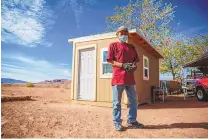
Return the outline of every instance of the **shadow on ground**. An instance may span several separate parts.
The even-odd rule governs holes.
[[[165,129],[180,128],[201,128],[208,129],[208,123],[173,123],[175,124],[166,125],[168,124],[160,125],[147,125],[143,128],[146,129]]]

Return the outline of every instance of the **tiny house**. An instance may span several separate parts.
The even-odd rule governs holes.
[[[77,103],[81,103],[97,105],[104,106],[112,106],[112,88],[111,84],[112,72],[112,67],[107,63],[106,58],[108,50],[109,44],[113,42],[118,41],[117,39],[116,32],[110,32],[112,33],[107,33],[77,38],[69,39],[68,42],[73,44],[72,72],[71,91],[71,99]],[[163,57],[156,49],[152,47],[150,43],[144,39],[141,35],[134,30],[130,30],[128,43],[133,44],[138,54],[140,60],[137,64],[137,69],[134,74],[136,82],[136,90],[139,104],[148,103],[151,99],[151,86],[159,86],[159,60]],[[123,92],[122,103],[124,106],[128,105],[128,100],[125,92]]]

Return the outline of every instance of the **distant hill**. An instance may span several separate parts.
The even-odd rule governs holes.
[[[37,83],[45,84],[52,83],[54,84],[55,83],[63,83],[70,82],[70,80],[64,79],[55,79],[51,80],[45,80]]]
[[[8,78],[1,78],[1,83],[28,83],[25,81],[19,80]]]

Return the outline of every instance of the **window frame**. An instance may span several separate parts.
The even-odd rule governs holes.
[[[101,48],[100,51],[100,78],[112,78],[112,73],[109,73],[103,74],[103,64],[108,64],[107,60],[105,63],[103,60],[103,55],[105,51],[109,51],[108,50],[107,46],[106,48]]]
[[[149,58],[147,56],[143,55],[143,80],[149,80]],[[147,73],[148,77],[145,77],[145,69],[147,69]],[[147,60],[147,67],[145,67],[145,60]]]

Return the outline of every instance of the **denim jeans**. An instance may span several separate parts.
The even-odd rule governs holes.
[[[128,120],[131,122],[135,122],[137,117],[137,103],[136,92],[135,85],[114,85],[112,86],[113,92],[113,119],[114,117],[113,122],[116,123],[122,123],[121,114],[121,104],[122,94],[124,90],[125,89],[129,103],[129,107]]]

